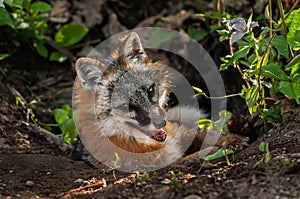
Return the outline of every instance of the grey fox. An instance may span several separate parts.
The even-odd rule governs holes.
[[[134,171],[141,168],[162,167],[171,164],[186,155],[199,151],[207,133],[197,128],[197,122],[198,118],[207,116],[197,109],[187,106],[174,105],[170,107],[169,98],[172,86],[166,67],[159,62],[152,63],[145,51],[137,34],[132,32],[122,41],[114,56],[114,61],[109,62],[93,58],[84,57],[77,60],[76,65],[77,78],[75,82],[75,96],[74,105],[76,112],[75,116],[79,129],[81,139],[90,154],[90,158],[93,163],[101,162],[115,167],[117,163]],[[242,145],[245,141],[243,137],[228,133],[220,137],[214,146],[214,151],[223,145],[224,140],[230,146]],[[116,156],[120,156],[119,163]]]

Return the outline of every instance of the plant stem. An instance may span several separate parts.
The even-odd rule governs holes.
[[[239,73],[240,73],[248,88],[251,88],[250,83],[246,80],[242,71],[238,64],[234,63],[234,65],[237,69]],[[231,39],[229,39],[229,47],[231,56],[233,56],[234,53],[233,50]]]
[[[271,36],[273,34],[272,27],[272,0],[268,0],[269,2],[269,20],[270,34]]]
[[[236,94],[225,95],[227,96],[213,97],[207,97],[210,99],[221,99],[228,98],[232,97],[241,96],[242,93],[234,93]]]
[[[272,33],[271,35],[270,33],[270,39],[262,56],[261,59],[265,59],[264,58],[271,47],[272,46],[271,44],[274,39],[276,35],[276,32]],[[287,14],[282,20],[282,22],[278,25],[278,29],[280,29],[280,27],[284,25],[286,20],[295,8],[297,4],[298,4],[300,0],[297,0],[294,4],[291,9]],[[261,90],[261,85],[260,76],[261,78],[262,65],[263,61],[261,61],[259,65],[258,80],[257,78],[258,84],[259,93]],[[269,0],[269,3],[271,3],[271,0]],[[270,16],[270,21],[272,20]],[[269,12],[271,13],[271,11]],[[271,14],[269,15],[271,16]]]

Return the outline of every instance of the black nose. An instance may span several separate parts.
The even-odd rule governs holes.
[[[153,120],[153,125],[154,123],[155,128],[159,129],[165,126],[166,125],[166,121],[163,119],[159,119],[161,120]]]

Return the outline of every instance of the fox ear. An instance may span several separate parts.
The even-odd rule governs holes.
[[[94,92],[96,91],[96,88],[100,81],[103,73],[101,69],[101,64],[98,60],[85,57],[84,58],[80,58],[77,60],[75,65],[77,74],[79,78],[81,84],[83,88],[89,91]]]
[[[144,60],[147,56],[143,48],[139,37],[137,33],[133,32],[131,32],[125,39],[122,43],[119,50],[119,55],[124,57],[126,61],[133,63],[141,62],[145,61]]]

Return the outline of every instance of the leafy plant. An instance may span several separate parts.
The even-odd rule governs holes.
[[[278,122],[282,120],[282,118],[280,114],[281,113],[281,109],[282,105],[279,104],[279,105],[274,106],[268,109],[262,109],[262,111],[259,117],[265,120],[267,123]]]
[[[200,118],[198,121],[198,126],[201,128],[199,129],[212,130],[216,130],[220,132],[228,132],[227,126],[227,122],[232,116],[232,114],[230,112],[226,111],[222,111],[219,113],[219,117],[220,119],[216,121],[213,121],[209,119],[205,118]]]
[[[292,8],[287,13],[283,8],[282,2],[278,1],[280,12],[280,19],[277,20],[273,19],[271,6],[266,6],[265,18],[269,20],[269,27],[262,27],[262,30],[257,37],[253,32],[253,28],[259,25],[257,22],[252,21],[252,15],[246,20],[239,17],[233,17],[228,14],[222,14],[218,13],[206,14],[201,15],[209,18],[218,20],[218,27],[214,29],[219,33],[221,42],[228,40],[231,53],[221,58],[222,63],[220,67],[220,71],[233,67],[237,69],[245,81],[240,94],[245,99],[250,115],[259,110],[262,114],[261,117],[270,121],[270,117],[272,113],[276,113],[274,120],[278,120],[279,109],[272,108],[271,111],[267,109],[265,100],[267,95],[277,99],[280,93],[296,100],[299,105],[300,103],[300,57],[296,51],[300,49],[300,29],[299,25],[300,15],[300,9],[294,10],[299,0],[297,0]]]
[[[141,174],[137,171],[136,170],[136,175],[138,180],[140,181],[144,181],[149,179],[149,173],[145,172],[146,173]]]
[[[0,61],[10,56],[8,53],[2,53],[4,54],[0,54]]]
[[[268,163],[271,161],[272,157],[272,155],[271,155],[269,150],[268,143],[267,144],[264,140],[263,142],[261,142],[259,146],[259,150],[264,153],[262,158],[257,162],[253,165],[253,168],[257,167],[257,166],[263,162]]]
[[[62,133],[58,136],[62,136],[64,139],[64,141],[68,143],[72,143],[76,141],[77,139],[78,132],[74,122],[72,109],[69,105],[65,105],[60,108],[55,109],[52,111],[54,118]]]
[[[31,106],[34,104],[38,104],[41,103],[38,99],[35,99],[31,100],[28,104],[27,102],[23,97],[15,96],[15,102],[17,106],[21,106],[25,112],[26,118],[26,122],[29,122],[29,118],[35,125],[38,125],[37,121],[37,117],[36,119],[35,114]]]
[[[178,180],[174,172],[175,171],[170,171],[171,177],[172,175],[171,179],[167,179],[167,178],[162,181],[163,184],[171,185],[172,186],[176,186],[178,184]]]
[[[228,155],[232,155],[235,151],[226,148],[227,144],[224,142],[222,146],[222,148],[221,148],[216,152],[214,154],[208,155],[202,159],[205,161],[209,161],[217,159],[224,157],[226,158],[226,161],[228,165],[230,165],[230,161],[229,160]]]
[[[50,60],[54,61],[63,61],[67,58],[56,51],[52,52],[49,57],[49,49],[47,48],[47,44],[51,44],[52,40],[49,35],[48,31],[49,25],[47,18],[52,8],[50,4],[42,1],[36,2],[31,2],[31,0],[4,0],[5,7],[0,7],[0,26],[5,34],[13,40],[17,40],[21,42],[26,42],[31,44],[41,56],[46,58],[50,57]],[[57,30],[57,32],[55,35],[55,42],[62,47],[67,47],[73,45],[81,40],[87,33],[88,29],[77,24],[66,24]],[[3,58],[8,55],[3,54],[1,57]]]

